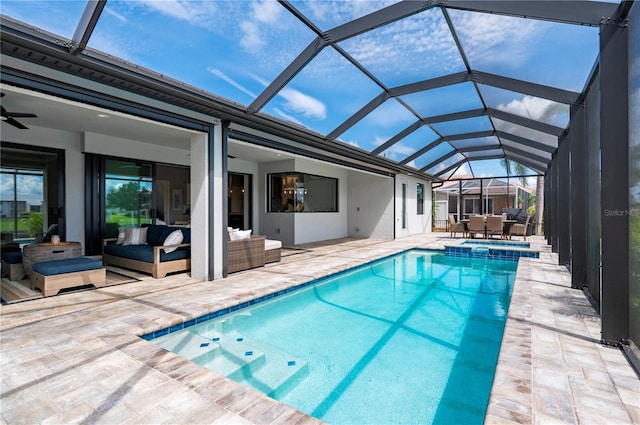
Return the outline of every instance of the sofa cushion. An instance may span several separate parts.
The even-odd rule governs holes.
[[[10,264],[18,264],[22,263],[22,252],[8,252],[2,254],[2,260]]]
[[[83,271],[101,269],[103,266],[101,261],[99,261],[84,257],[79,257],[77,258],[64,259],[39,262],[33,264],[33,271],[34,271],[47,276]]]
[[[153,263],[154,247],[149,245],[138,245],[126,246],[110,244],[104,247],[104,253],[111,255],[145,262],[149,263]],[[165,253],[162,249],[160,252],[160,262],[190,258],[190,251],[189,247],[184,247],[170,253]]]
[[[188,227],[180,227],[182,228],[178,228],[182,231],[183,235],[183,242],[181,243],[191,243],[191,229]]]
[[[167,246],[181,244],[183,241],[183,234],[179,228],[168,235],[164,241],[162,246]],[[169,248],[163,248],[164,253],[169,253],[173,252],[178,249],[174,247]]]
[[[278,240],[272,240],[266,239],[265,242],[265,251],[276,249],[280,249],[282,246],[282,242]]]
[[[147,240],[147,228],[141,227],[143,228],[125,228],[125,237],[124,241],[122,245],[124,246],[139,245],[146,245],[147,243],[146,238]]]
[[[122,245],[124,241],[126,235],[125,231],[125,227],[119,227],[118,229],[118,233],[117,240],[115,243],[119,245]]]
[[[236,230],[234,229],[230,236],[232,241],[233,240],[243,240],[250,239],[251,234],[252,230],[251,229],[247,230]]]
[[[147,228],[147,236],[146,240],[148,245],[157,246],[161,245],[166,237],[165,233],[168,227],[164,225],[150,224],[144,224],[141,226]]]

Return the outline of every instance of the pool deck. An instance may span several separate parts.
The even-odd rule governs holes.
[[[113,424],[230,424],[312,424],[320,421],[183,359],[139,338],[142,334],[168,327],[245,301],[414,247],[438,249],[452,241],[448,234],[434,233],[394,240],[350,239],[300,246],[285,252],[281,262],[212,282],[201,282],[181,273],[162,279],[146,278],[142,281],[13,304],[0,306],[0,365],[2,376],[0,400],[0,424],[47,424],[90,423]],[[524,258],[520,260],[496,375],[485,424],[625,424],[640,423],[640,381],[620,350],[600,345],[600,318],[582,291],[570,288],[570,275],[540,237],[530,237],[532,245],[541,249],[540,259]]]

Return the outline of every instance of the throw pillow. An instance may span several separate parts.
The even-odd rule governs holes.
[[[252,230],[250,229],[245,231],[239,230],[234,230],[231,236],[232,241],[233,240],[241,240],[250,239],[250,237]]]
[[[122,245],[124,241],[125,237],[125,227],[120,227],[118,230],[118,235],[116,243],[118,245]]]
[[[179,244],[183,242],[183,236],[182,231],[178,229],[169,234],[163,243],[163,246],[175,245]],[[176,250],[176,246],[171,248],[163,248],[164,252],[168,254]]]
[[[240,231],[239,230],[239,228],[235,228],[235,229],[231,227],[227,227],[228,235],[229,236],[228,240],[234,240],[234,235],[233,237],[234,232]]]
[[[122,246],[134,245],[145,245],[147,244],[146,240],[147,236],[147,228],[145,227],[143,228],[125,228],[125,237]]]

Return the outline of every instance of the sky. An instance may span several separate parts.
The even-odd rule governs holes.
[[[13,200],[16,190],[17,192],[17,200],[22,201],[26,201],[31,205],[41,205],[43,202],[44,181],[42,175],[28,175],[22,174],[17,176],[15,183],[13,174],[0,173],[0,199],[5,200]]]
[[[316,38],[316,34],[276,1],[109,0],[87,46],[247,106]],[[454,10],[448,10],[449,19],[459,39],[471,69],[578,92],[582,91],[598,54],[598,28]],[[339,42],[338,47],[363,66],[388,88],[465,71],[465,65],[441,9],[434,8]],[[422,118],[476,108],[486,106],[563,127],[568,123],[570,107],[543,99],[478,84],[467,82],[388,100],[364,118],[336,137],[341,142],[371,152],[418,120],[406,105]],[[327,136],[383,91],[379,85],[360,71],[337,50],[327,46],[323,49],[266,104],[260,111]],[[84,2],[71,0],[46,1],[2,0],[0,12],[63,37],[71,38],[84,8]],[[291,1],[292,5],[321,30],[329,30],[388,5],[394,1]],[[438,137],[430,128],[423,127],[380,154],[400,162]],[[441,134],[455,134],[492,129],[487,116],[434,125]],[[472,171],[478,176],[505,175],[498,160],[466,162],[455,174],[468,174]],[[512,124],[493,121],[497,129],[550,144],[548,136]],[[407,164],[420,169],[455,148],[446,143]],[[427,171],[437,173],[458,160],[458,154],[432,167]],[[499,140],[494,137],[478,142],[489,147],[497,145]]]

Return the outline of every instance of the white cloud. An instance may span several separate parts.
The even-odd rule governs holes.
[[[395,2],[395,0],[384,0],[380,1],[366,0],[352,0],[350,1],[338,0],[336,1],[311,1],[303,5],[308,9],[309,16],[312,20],[324,25],[325,27],[336,22],[343,23],[363,16],[373,12]]]
[[[392,146],[387,150],[390,154],[393,153],[403,157],[404,158],[414,153],[416,150],[415,148],[405,145],[401,143],[396,143],[396,144]]]
[[[371,68],[374,72],[392,74],[411,73],[426,78],[424,73],[441,73],[441,70],[449,71],[462,67],[462,62],[450,32],[439,10],[430,10],[425,12],[412,16],[361,35],[342,43],[346,51],[366,67]],[[399,63],[404,65],[398,68]]]
[[[284,119],[290,121],[294,123],[302,126],[302,123],[296,119],[296,118],[291,115],[286,113],[278,108],[273,108],[274,113]]]
[[[127,18],[121,14],[118,13],[107,5],[106,7],[105,5],[104,11],[117,19],[122,23],[127,23]]]
[[[374,137],[373,146],[377,147],[380,146],[384,143],[389,139],[389,137],[383,136],[376,136]]]
[[[248,89],[225,74],[221,71],[215,68],[208,68],[207,70],[211,73],[215,75],[224,81],[255,99],[258,96],[252,92]]]
[[[217,7],[216,2],[210,1],[196,2],[185,0],[164,0],[160,1],[154,0],[138,0],[143,4],[155,11],[174,18],[187,21],[191,24],[206,28],[213,26],[220,18],[217,14]]]
[[[240,28],[242,31],[242,36],[240,40],[240,45],[244,48],[249,51],[255,51],[261,48],[265,45],[265,41],[261,36],[258,26],[253,22],[249,21],[244,21],[240,23]]]
[[[285,108],[290,111],[302,114],[306,117],[318,119],[325,119],[327,112],[325,104],[318,100],[297,90],[289,88],[284,88],[277,94],[286,100]]]
[[[507,104],[501,104],[497,106],[497,109],[517,115],[527,117],[531,119],[546,122],[546,123],[553,122],[556,117],[561,114],[566,114],[569,107],[563,104],[540,98],[527,95],[520,99],[515,99]]]
[[[529,56],[530,47],[527,41],[536,38],[531,35],[538,31],[539,25],[537,21],[482,13],[474,13],[451,10],[450,15],[472,67],[476,68],[489,64],[500,64],[519,65],[525,62]]]
[[[277,26],[281,19],[283,8],[276,1],[270,0],[252,2],[248,19],[241,22],[240,27],[242,34],[240,41],[240,45],[249,52],[256,52],[263,48],[266,44],[263,26]]]
[[[277,24],[281,15],[283,8],[275,1],[269,0],[260,2],[256,2],[252,4],[252,13],[254,18],[259,21],[264,23],[271,24]]]

